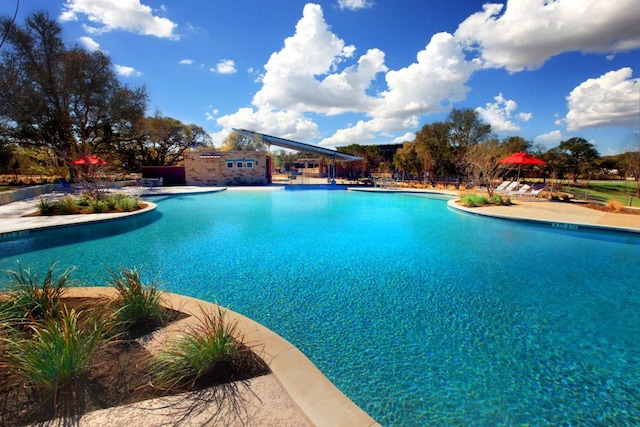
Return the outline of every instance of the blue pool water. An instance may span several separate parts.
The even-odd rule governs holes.
[[[30,234],[23,239],[0,242],[0,270],[16,269],[16,259],[43,272],[54,259],[62,266],[78,266],[74,276],[90,285],[103,285],[107,267],[139,267],[148,279],[156,277],[165,289],[225,305],[266,325],[300,348],[347,396],[384,426],[463,425],[483,426],[516,425],[557,426],[640,425],[640,238],[630,235],[559,229],[467,215],[450,210],[444,200],[406,194],[373,194],[341,191],[225,192],[158,199],[158,212],[133,220]]]

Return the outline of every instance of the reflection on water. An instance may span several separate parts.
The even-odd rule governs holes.
[[[163,216],[158,212],[154,210],[142,214],[134,215],[119,219],[59,227],[52,229],[19,232],[16,236],[0,241],[0,257],[15,257],[22,254],[38,250],[42,250],[90,241],[90,240],[103,239],[143,228],[159,220]]]

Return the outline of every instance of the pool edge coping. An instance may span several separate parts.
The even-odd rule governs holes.
[[[577,221],[572,222],[549,219],[536,218],[520,216],[504,215],[493,212],[483,211],[481,207],[471,208],[463,206],[458,203],[460,199],[454,199],[447,202],[448,207],[452,209],[473,215],[527,223],[544,224],[551,226],[553,228],[578,228],[635,234],[640,235],[640,229],[621,226],[589,223]]]

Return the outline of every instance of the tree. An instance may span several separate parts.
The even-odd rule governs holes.
[[[499,160],[503,158],[510,152],[509,150],[512,146],[510,141],[501,143],[496,139],[491,139],[468,147],[463,156],[462,162],[468,175],[472,181],[474,185],[484,185],[489,193],[489,197],[493,197],[493,182],[508,165],[498,163]]]
[[[455,150],[468,147],[482,142],[491,136],[491,125],[482,121],[479,115],[475,110],[469,109],[453,109],[448,116],[447,121],[450,125],[450,145]]]
[[[582,138],[572,138],[566,141],[562,141],[558,147],[558,151],[566,155],[565,162],[565,166],[567,171],[572,178],[573,182],[576,183],[579,176],[585,173],[589,173],[595,170],[596,162],[600,157],[598,152],[593,145]]]
[[[627,167],[628,173],[632,176],[636,183],[636,197],[640,197],[640,136],[636,135],[635,140],[630,150],[625,153],[624,157],[624,161]]]
[[[432,180],[437,176],[442,176],[455,172],[455,164],[453,155],[453,151],[449,143],[450,128],[450,124],[445,122],[437,122],[432,124],[424,125],[421,130],[417,132],[414,140],[416,155],[427,160],[427,165],[421,165],[421,168],[427,169],[423,172],[429,172]]]
[[[265,151],[265,145],[260,141],[256,141],[241,134],[237,132],[233,132],[227,136],[220,147],[220,151]]]
[[[186,125],[176,119],[162,116],[157,110],[153,117],[147,117],[136,123],[134,132],[136,136],[125,142],[113,145],[116,149],[123,169],[131,171],[139,171],[142,166],[174,166],[183,160],[183,153],[188,149],[196,149],[211,146],[211,139],[204,129],[194,124]]]
[[[506,137],[501,143],[501,146],[504,150],[507,155],[519,152],[530,152],[533,147],[533,143],[524,139],[524,138],[517,136]]]
[[[337,148],[337,151],[348,154],[360,157],[361,160],[346,162],[343,166],[343,168],[351,178],[355,179],[365,177],[370,177],[373,171],[379,168],[384,159],[382,152],[379,146],[375,145],[366,145],[353,144],[346,146]]]
[[[393,157],[393,166],[398,170],[406,172],[410,176],[419,176],[422,169],[422,165],[415,149],[415,142],[405,142],[402,147],[397,150]]]
[[[110,59],[101,52],[90,53],[78,47],[67,49],[63,44],[60,25],[43,12],[39,12],[27,18],[23,27],[11,25],[7,36],[8,48],[3,51],[0,69],[0,135],[4,141],[39,147],[47,151],[58,165],[68,165],[77,156],[90,153],[99,154],[109,151],[108,147],[117,139],[130,137],[127,133],[135,122],[143,118],[147,100],[146,90],[142,88],[132,90],[120,83],[112,68]],[[3,27],[9,23],[4,18]]]

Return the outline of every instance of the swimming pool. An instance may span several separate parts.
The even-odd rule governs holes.
[[[630,235],[566,230],[477,217],[451,211],[442,200],[407,194],[371,194],[341,191],[228,192],[157,199],[158,212],[134,220],[29,234],[24,239],[0,242],[0,270],[16,269],[15,259],[42,272],[55,259],[63,266],[78,265],[74,278],[87,280],[85,284],[100,285],[107,275],[105,267],[140,267],[148,278],[157,277],[167,290],[220,303],[262,323],[296,345],[351,399],[383,425],[632,425],[640,423],[640,294],[637,289],[639,274],[640,239]]]

